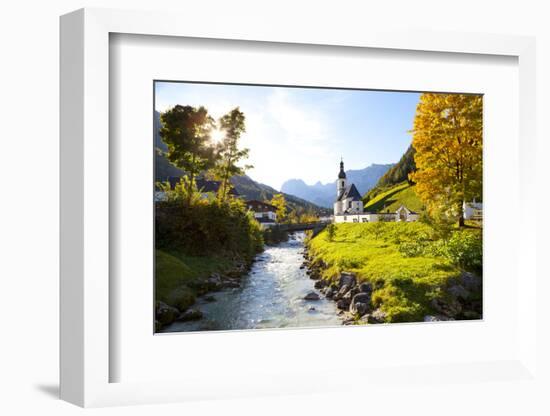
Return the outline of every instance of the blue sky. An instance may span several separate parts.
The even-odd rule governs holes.
[[[205,106],[216,120],[238,105],[245,114],[247,130],[242,139],[242,145],[250,148],[250,158],[245,162],[255,167],[246,173],[255,180],[279,189],[285,180],[299,178],[310,184],[320,181],[324,183],[335,181],[338,172],[340,157],[344,157],[345,169],[362,169],[374,163],[396,163],[409,145],[412,138],[410,132],[419,97],[419,93],[299,88],[157,82],[155,86],[155,106],[157,111],[163,111],[177,104],[197,106]]]

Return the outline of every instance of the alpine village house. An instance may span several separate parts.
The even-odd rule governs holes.
[[[419,214],[410,210],[406,206],[402,205],[394,212],[377,213],[364,211],[363,202],[361,195],[353,183],[348,186],[343,162],[341,160],[337,183],[337,197],[333,207],[334,213],[334,223],[340,223],[347,222],[352,223],[386,221],[399,221],[410,222],[419,220]]]
[[[276,207],[268,203],[256,200],[250,200],[246,202],[247,207],[253,214],[255,219],[261,224],[262,228],[269,227],[275,225],[277,220]]]

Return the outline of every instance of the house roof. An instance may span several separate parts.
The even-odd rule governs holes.
[[[261,207],[275,212],[277,209],[276,207],[268,203],[262,201],[256,200],[248,200],[247,202],[246,200],[246,205],[249,205],[253,207]]]
[[[359,201],[361,200],[361,196],[354,184],[351,184],[351,185],[347,187],[343,193],[337,198],[337,201],[341,201],[345,199],[351,198],[353,202],[354,201]]]
[[[417,214],[417,213],[411,210],[404,205],[400,205],[399,208],[396,209],[395,213],[398,213],[401,209],[405,209],[409,214]]]

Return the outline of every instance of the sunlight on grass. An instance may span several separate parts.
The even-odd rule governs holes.
[[[355,224],[349,223],[338,224],[332,241],[328,240],[326,230],[309,242],[310,253],[315,261],[323,261],[327,266],[323,273],[323,278],[333,280],[343,271],[355,272],[359,280],[372,283],[374,287],[373,300],[374,304],[388,314],[389,322],[412,321],[421,321],[424,315],[432,313],[430,302],[441,293],[442,288],[453,278],[460,274],[460,270],[444,257],[422,255],[416,256],[405,256],[399,246],[412,242],[429,244],[438,240],[433,229],[427,225],[418,222],[412,223],[380,223]]]

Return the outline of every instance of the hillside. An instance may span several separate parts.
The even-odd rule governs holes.
[[[281,191],[288,194],[294,195],[317,205],[329,208],[332,208],[336,195],[336,179],[334,182],[323,184],[319,181],[313,185],[308,185],[301,179],[289,179],[281,186]],[[373,164],[363,169],[355,170],[347,170],[346,175],[349,184],[354,183],[360,193],[363,194],[375,186],[379,180],[394,164]],[[335,178],[337,173],[335,172]]]
[[[422,212],[424,208],[422,203],[415,193],[414,188],[415,185],[411,185],[407,182],[404,182],[397,185],[384,188],[377,188],[378,193],[370,199],[364,198],[364,209],[368,212],[377,212],[389,210],[389,212],[395,212],[401,205],[405,205],[409,209],[416,212]]]
[[[400,183],[408,180],[408,175],[416,169],[416,165],[414,159],[415,150],[411,144],[407,150],[396,164],[391,167],[380,179],[376,185],[376,186],[381,187],[387,187],[392,185],[396,185]]]
[[[414,159],[415,149],[410,145],[399,161],[388,170],[379,180],[375,187],[374,187],[364,195],[363,200],[365,210],[371,212],[389,211],[393,212],[402,205],[404,205],[411,210],[416,212],[420,212],[424,210],[423,204],[417,196],[414,190],[414,184],[408,178],[409,174],[417,168]]]

